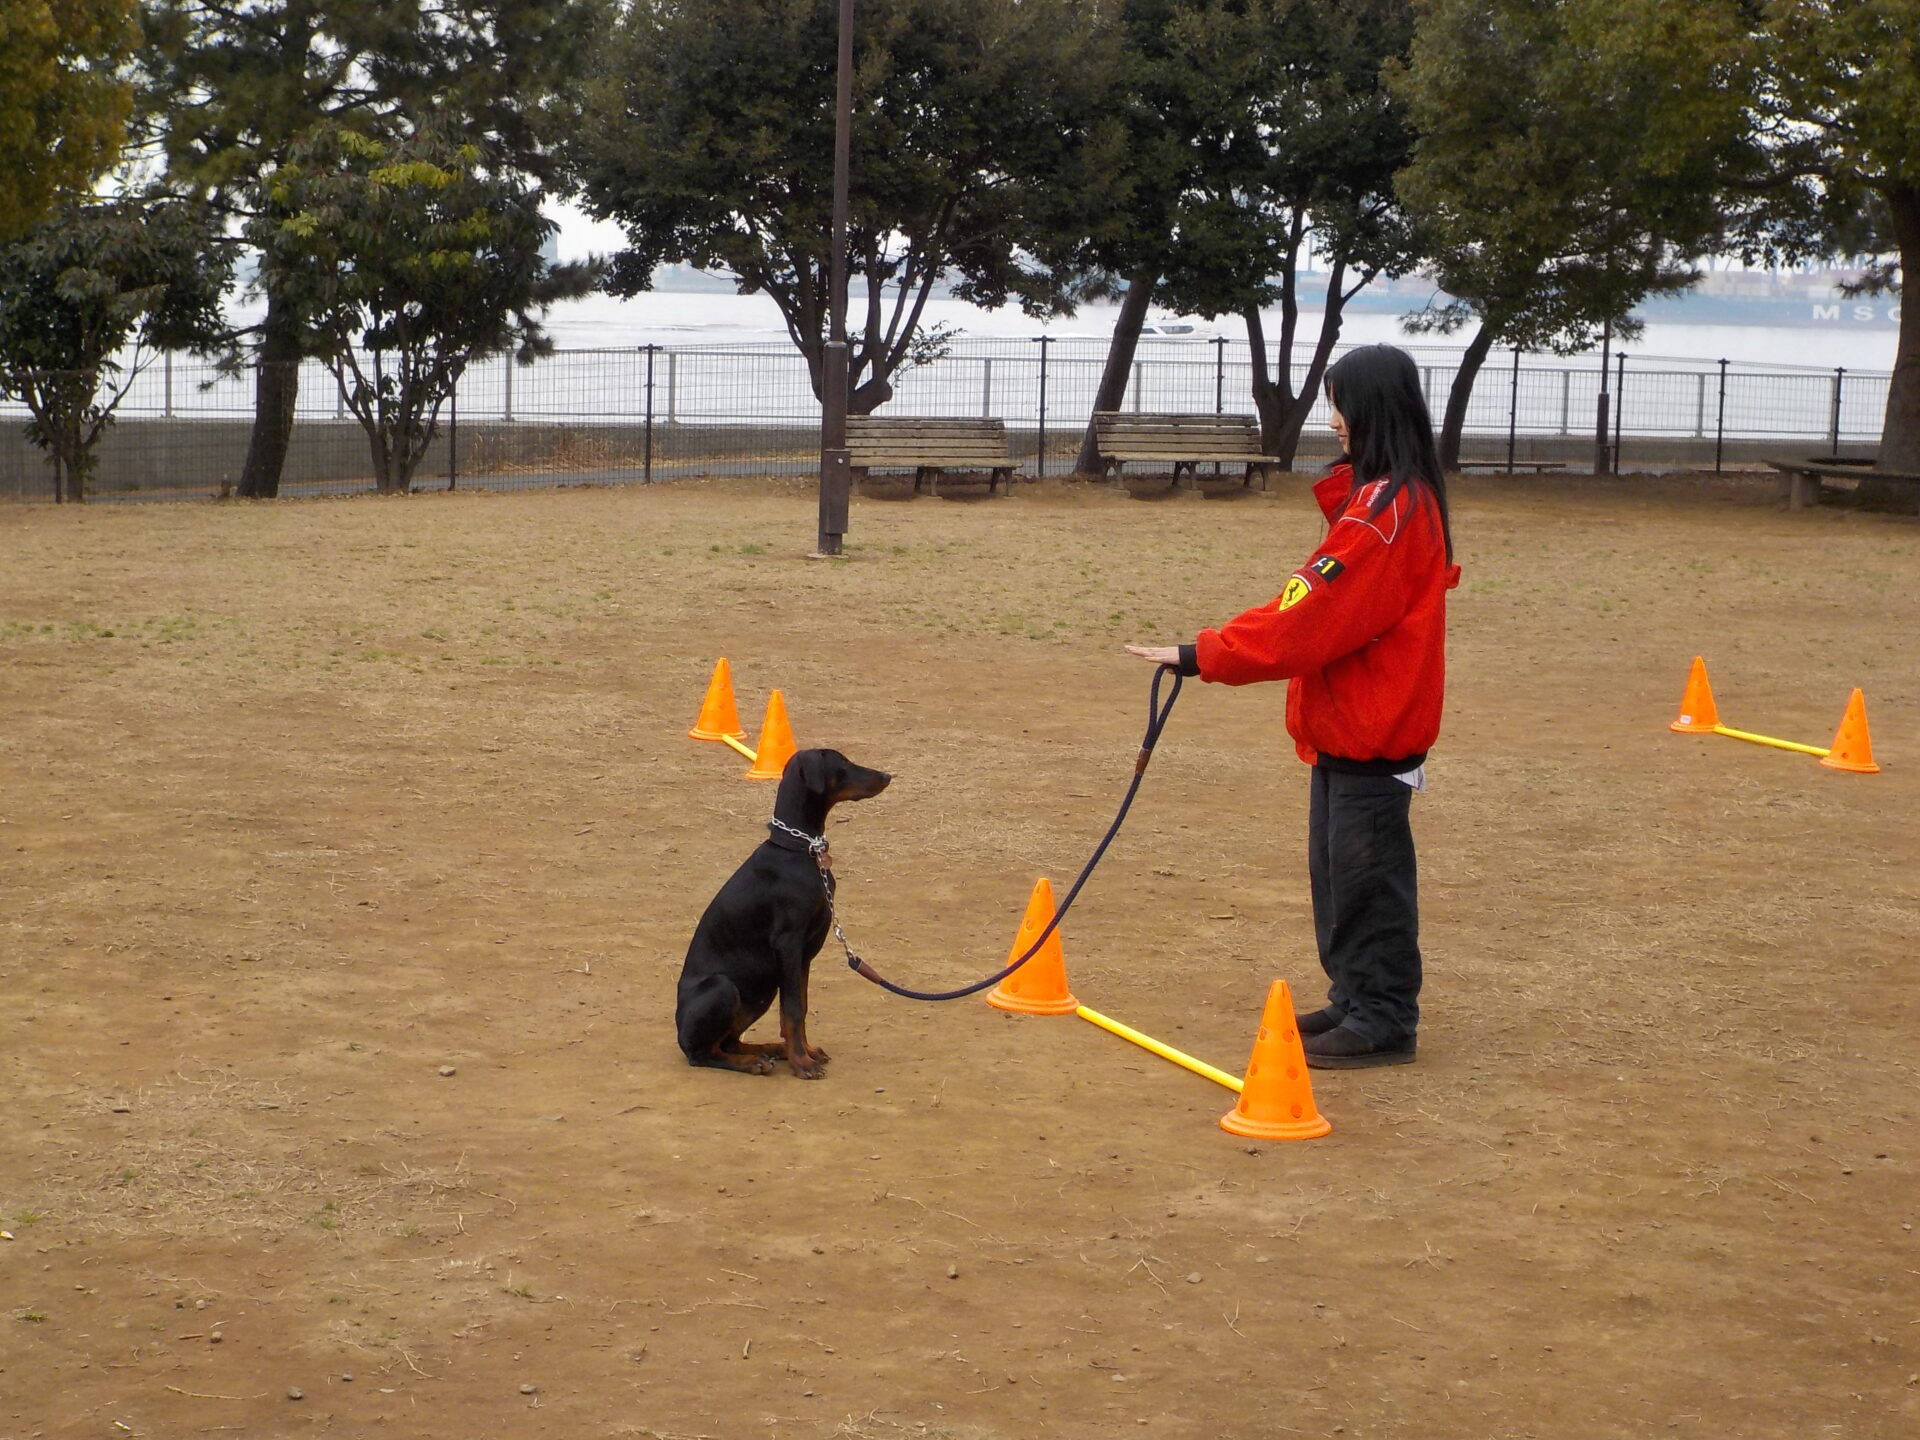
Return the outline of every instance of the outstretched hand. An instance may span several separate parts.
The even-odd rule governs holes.
[[[1170,666],[1178,666],[1180,657],[1178,646],[1145,646],[1128,644],[1124,648],[1128,653],[1151,663]]]

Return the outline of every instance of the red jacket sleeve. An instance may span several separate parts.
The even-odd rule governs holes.
[[[1395,545],[1415,505],[1412,486],[1376,517],[1366,516],[1375,487],[1364,488],[1335,520],[1324,542],[1307,563],[1293,573],[1279,596],[1215,629],[1203,630],[1196,639],[1195,658],[1203,680],[1236,685],[1287,678],[1316,671],[1355,651],[1388,630],[1405,615],[1412,601],[1410,566],[1400,563],[1408,547]]]

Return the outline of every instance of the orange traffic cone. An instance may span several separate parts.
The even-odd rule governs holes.
[[[1068,989],[1059,929],[1057,927],[1038,951],[987,995],[988,1004],[1006,1011],[1038,1015],[1075,1014],[1080,1004]],[[1055,915],[1055,908],[1050,883],[1044,876],[1037,881],[1007,961],[1011,963],[1029,950]]]
[[[752,780],[779,780],[787,763],[797,750],[788,719],[782,691],[776,689],[771,692],[756,749],[756,761],[744,778]]]
[[[1689,733],[1713,733],[1719,725],[1716,705],[1710,686],[1703,658],[1696,656],[1693,660],[1677,719],[1670,723],[1670,730]]]
[[[730,737],[744,742],[746,736],[738,717],[728,660],[722,656],[716,663],[695,725],[687,734],[693,739],[721,742]]]
[[[1862,690],[1854,688],[1829,753],[1818,762],[1825,767],[1856,773],[1878,773],[1880,768],[1873,760]]]
[[[1280,1140],[1307,1139],[1327,1135],[1332,1127],[1315,1106],[1289,988],[1285,981],[1275,980],[1270,986],[1260,1026],[1237,1105],[1219,1121],[1225,1131],[1250,1138]]]

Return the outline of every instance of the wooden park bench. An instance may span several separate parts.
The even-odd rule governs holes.
[[[1866,458],[1852,459],[1834,456],[1823,456],[1802,460],[1765,459],[1765,463],[1780,473],[1789,509],[1795,511],[1819,504],[1824,486],[1830,481],[1837,482],[1838,488],[1852,489],[1864,480],[1905,482],[1914,486],[1916,494],[1920,494],[1920,475],[1880,471],[1875,468],[1873,460]]]
[[[945,470],[987,471],[990,495],[997,484],[1004,484],[1010,494],[1012,475],[1021,465],[1010,457],[1004,420],[993,418],[939,417],[886,417],[869,415],[847,417],[847,440],[852,468],[863,474],[874,469],[913,469],[916,492],[925,481],[937,493],[938,480]]]
[[[1257,470],[1265,489],[1271,470],[1288,468],[1282,459],[1264,453],[1257,419],[1248,415],[1100,412],[1093,416],[1103,476],[1118,481],[1126,464],[1137,462],[1171,464],[1175,486],[1184,472],[1191,482],[1199,465],[1211,463],[1244,466],[1243,485],[1250,485]]]

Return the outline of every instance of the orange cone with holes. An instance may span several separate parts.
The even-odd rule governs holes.
[[[716,663],[695,726],[688,732],[689,738],[723,743],[728,737],[744,742],[746,734],[739,721],[728,660],[722,656]]]
[[[756,749],[756,761],[744,778],[751,780],[778,780],[797,749],[789,723],[783,693],[776,689],[771,692]]]
[[[1004,1011],[1037,1015],[1075,1014],[1080,1004],[1068,989],[1060,932],[1057,926],[1039,950],[986,996],[989,1004]],[[1008,958],[1009,965],[1027,952],[1054,918],[1055,906],[1050,883],[1044,876],[1037,881]]]
[[[1238,1103],[1219,1123],[1229,1133],[1257,1139],[1292,1140],[1316,1138],[1330,1133],[1332,1127],[1315,1106],[1289,988],[1285,981],[1275,980],[1271,986]]]
[[[1710,686],[1703,658],[1696,656],[1693,660],[1678,716],[1670,725],[1670,730],[1686,733],[1713,733],[1719,725],[1716,705]]]
[[[1858,773],[1878,773],[1880,768],[1873,760],[1862,690],[1855,688],[1852,692],[1844,715],[1829,752],[1819,763],[1829,768]]]

